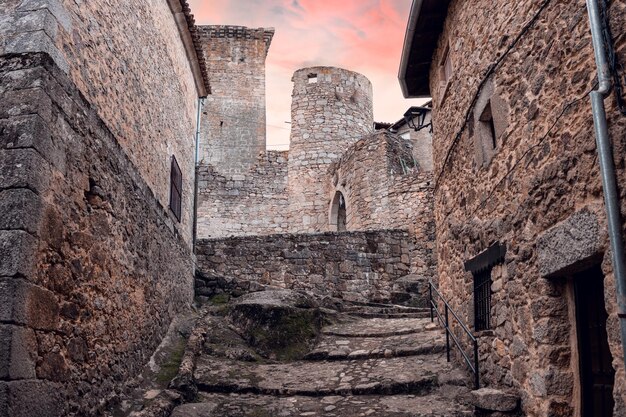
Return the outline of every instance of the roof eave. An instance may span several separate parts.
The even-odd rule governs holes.
[[[399,72],[398,77],[403,95],[406,99],[410,97],[408,86],[406,82],[406,73],[409,60],[409,56],[411,52],[415,29],[422,8],[423,0],[414,0],[412,4],[405,34],[402,52]]]

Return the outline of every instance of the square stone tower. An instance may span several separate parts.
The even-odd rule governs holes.
[[[250,28],[239,26],[199,26],[198,29],[204,52],[208,72],[212,80],[212,94],[208,97],[202,113],[199,158],[200,164],[210,164],[221,174],[228,176],[247,172],[256,162],[260,151],[266,150],[266,120],[265,61],[274,33],[274,28]]]

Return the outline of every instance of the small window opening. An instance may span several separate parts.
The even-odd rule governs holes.
[[[497,148],[497,142],[496,131],[490,101],[485,107],[478,120],[485,125],[484,126],[488,129],[489,136],[487,141],[492,150]]]
[[[317,74],[309,74],[308,77],[308,82],[309,84],[313,84],[318,82],[318,78]]]
[[[330,216],[330,225],[333,226],[332,230],[340,231],[347,231],[347,216],[346,203],[345,199],[343,195],[340,191],[337,191],[331,203]]]
[[[182,173],[175,157],[176,156],[172,156],[171,166],[170,187],[170,209],[176,218],[179,222],[181,221],[182,205]]]
[[[482,271],[478,271],[473,274],[474,278],[474,318],[475,330],[478,331],[486,330],[490,329],[491,291],[491,267]]]
[[[443,84],[447,84],[447,83],[453,74],[453,69],[452,62],[450,54],[450,49],[451,48],[447,47],[443,56],[440,67],[440,80]]]

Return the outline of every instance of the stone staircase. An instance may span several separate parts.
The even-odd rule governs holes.
[[[179,390],[185,386],[185,381],[193,381],[194,392],[187,397],[193,401],[176,407],[170,417],[232,417],[317,416],[354,417],[358,416],[415,417],[449,417],[474,415],[472,406],[467,403],[469,381],[465,374],[446,361],[444,333],[423,316],[426,312],[422,309],[389,305],[364,303],[351,305],[333,317],[333,323],[325,326],[315,346],[304,358],[281,362],[259,359],[252,350],[240,342],[232,330],[217,317],[208,315],[192,336],[178,377],[174,384]]]

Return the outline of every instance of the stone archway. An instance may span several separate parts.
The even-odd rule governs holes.
[[[346,201],[344,195],[340,191],[336,191],[336,192],[331,203],[329,218],[329,222],[332,231],[347,231],[347,222]]]

